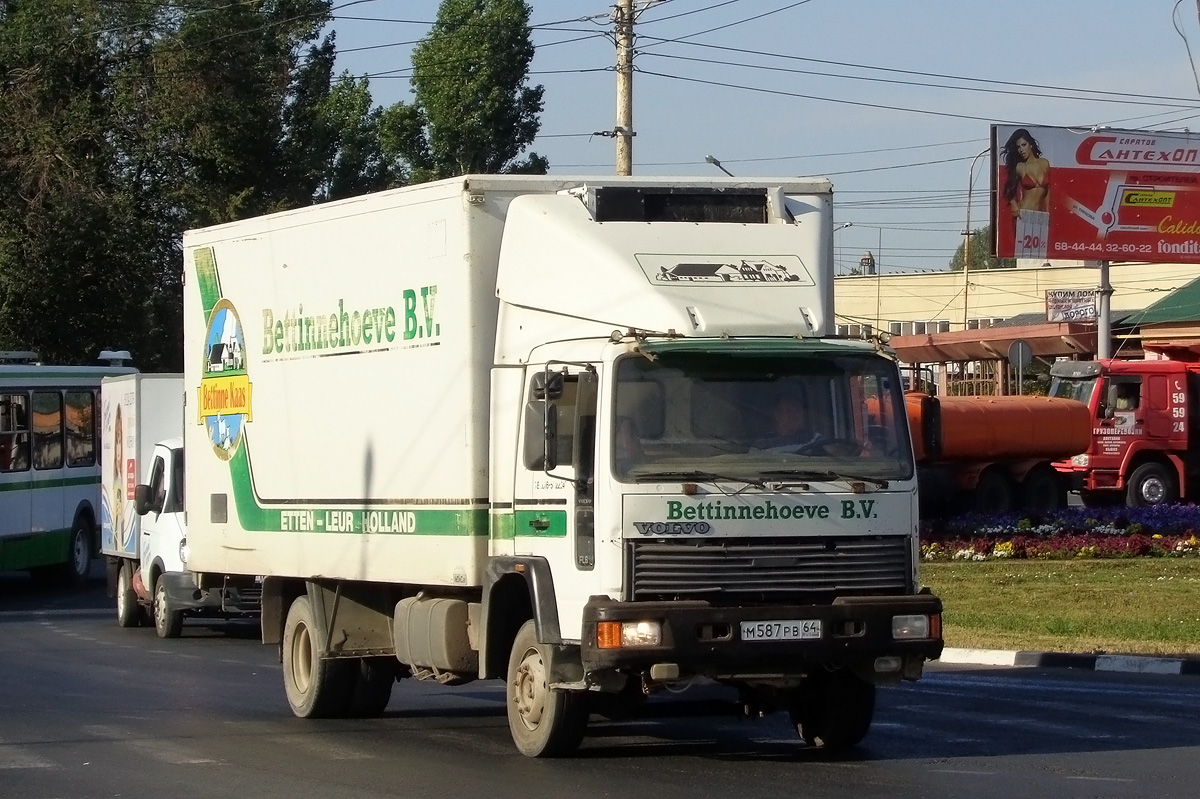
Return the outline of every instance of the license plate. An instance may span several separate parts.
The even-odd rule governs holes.
[[[768,620],[764,621],[741,621],[741,641],[784,641],[820,639],[822,635],[822,625],[820,620]]]

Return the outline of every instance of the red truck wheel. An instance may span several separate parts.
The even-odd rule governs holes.
[[[1132,472],[1127,485],[1127,505],[1131,507],[1150,506],[1173,503],[1179,498],[1174,476],[1166,466],[1158,463],[1143,463]]]

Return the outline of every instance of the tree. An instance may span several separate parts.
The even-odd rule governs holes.
[[[518,160],[521,153],[532,143],[540,127],[539,115],[543,107],[543,86],[526,86],[529,66],[535,53],[529,30],[530,7],[525,0],[443,0],[432,30],[414,50],[412,87],[416,96],[412,104],[398,103],[383,111],[380,134],[385,153],[393,160],[408,164],[413,180],[418,182],[469,173],[506,173],[545,174],[549,161],[533,152]]]
[[[1007,258],[998,258],[993,255],[994,249],[994,238],[992,225],[990,225],[974,230],[970,238],[970,267],[972,271],[983,269],[1008,268],[1014,268],[1016,264],[1015,259]],[[964,267],[964,242],[957,249],[949,264],[951,271],[962,271]]]

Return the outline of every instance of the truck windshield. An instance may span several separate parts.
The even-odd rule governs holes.
[[[804,356],[762,355],[721,356],[692,352],[651,359],[629,355],[617,363],[611,449],[613,474],[625,482],[649,482],[666,478],[727,479],[756,481],[852,478],[881,481],[912,478],[913,466],[904,405],[894,362],[874,354]]]
[[[1098,381],[1097,377],[1085,378],[1074,378],[1054,377],[1051,382],[1048,394],[1052,397],[1071,399],[1079,401],[1090,406],[1090,401]]]

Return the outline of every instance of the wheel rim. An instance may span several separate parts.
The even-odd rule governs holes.
[[[130,581],[127,568],[123,564],[120,568],[118,576],[117,597],[118,604],[117,607],[118,619],[124,618],[126,609],[126,594],[130,589]]]
[[[526,652],[514,676],[513,684],[514,692],[514,700],[518,716],[527,729],[536,729],[545,711],[547,695],[546,676],[544,661],[535,648],[530,648]]]
[[[292,671],[293,682],[300,693],[307,694],[311,685],[313,669],[313,658],[310,632],[308,626],[300,623],[296,628],[292,641],[291,653]]]
[[[156,626],[160,629],[165,629],[167,624],[166,595],[165,587],[160,582],[156,589],[155,594],[154,611]]]
[[[82,533],[77,533],[74,538],[73,543],[73,563],[76,574],[83,576],[87,574],[90,557],[90,555],[85,537]]]
[[[1151,477],[1143,482],[1141,488],[1141,495],[1144,501],[1149,504],[1159,504],[1164,500],[1166,493],[1166,487],[1162,480],[1156,477]]]

